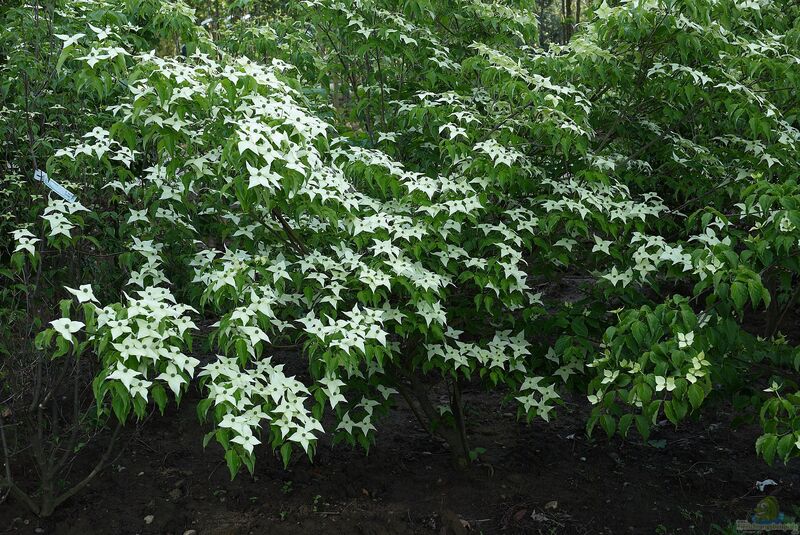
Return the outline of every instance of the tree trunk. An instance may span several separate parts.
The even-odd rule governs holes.
[[[42,476],[43,480],[41,486],[41,496],[39,502],[39,507],[38,516],[44,518],[49,517],[55,511],[56,490],[52,474],[43,474]]]
[[[569,41],[572,35],[572,0],[565,0],[566,5],[565,22],[565,42]]]
[[[456,426],[452,427],[446,425],[442,422],[438,411],[429,398],[427,389],[419,379],[411,374],[403,374],[407,377],[409,385],[402,382],[397,382],[397,388],[421,426],[433,437],[437,437],[445,442],[448,446],[454,466],[460,469],[466,468],[471,462],[464,424],[463,407],[460,389],[455,383],[450,398],[450,404]]]

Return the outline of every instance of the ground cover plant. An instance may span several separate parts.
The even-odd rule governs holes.
[[[115,459],[119,429],[189,398],[210,442],[221,444],[231,477],[274,452],[286,464],[297,453],[313,458],[322,436],[368,450],[376,441],[376,424],[396,405],[405,404],[427,433],[446,444],[456,468],[482,462],[483,448],[473,447],[467,428],[469,401],[464,389],[497,392],[497,411],[513,410],[520,422],[556,420],[566,399],[578,395],[590,403],[585,432],[647,438],[664,419],[675,426],[731,403],[739,420],[757,422],[763,431],[752,446],[768,464],[800,455],[799,342],[789,332],[798,293],[800,202],[798,186],[800,6],[788,1],[659,0],[595,3],[563,43],[542,42],[536,7],[525,2],[392,0],[212,3],[195,6],[163,0],[65,0],[3,7],[0,45],[3,211],[1,247],[3,258],[0,424],[4,469],[0,485],[43,517],[72,496]],[[87,474],[71,474],[72,462],[88,444],[100,442],[103,453]],[[37,466],[38,481],[14,476],[25,462]],[[52,179],[70,190],[60,195],[47,182]],[[565,285],[574,290],[568,295],[550,290]]]

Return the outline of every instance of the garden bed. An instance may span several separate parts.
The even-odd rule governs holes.
[[[328,533],[584,533],[710,533],[714,524],[725,527],[748,516],[765,493],[775,495],[787,516],[800,501],[800,473],[795,463],[770,467],[756,456],[753,445],[759,430],[754,426],[731,427],[732,415],[724,408],[674,431],[671,425],[659,426],[648,445],[638,441],[607,440],[602,432],[589,440],[583,431],[588,409],[581,400],[563,407],[552,424],[537,421],[528,426],[516,424],[512,409],[498,412],[498,395],[477,390],[466,391],[472,446],[486,448],[481,464],[461,473],[452,469],[448,453],[418,427],[410,411],[401,404],[380,425],[377,443],[367,456],[359,449],[321,443],[314,463],[298,456],[285,471],[279,459],[264,454],[259,457],[254,478],[244,472],[231,482],[218,444],[202,449],[203,427],[197,424],[191,399],[186,399],[176,414],[151,418],[138,433],[131,432],[125,454],[82,493],[59,509],[52,518],[42,522],[14,503],[0,507],[0,523],[14,533],[88,533],[183,533],[194,529],[197,534]],[[759,493],[755,482],[768,479],[778,483]]]

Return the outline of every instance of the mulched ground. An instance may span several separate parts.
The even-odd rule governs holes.
[[[585,436],[584,425],[588,409],[580,399],[566,405],[550,425],[540,421],[527,425],[516,422],[512,407],[501,408],[497,393],[466,390],[471,445],[486,448],[482,464],[463,472],[453,470],[446,450],[420,430],[407,407],[400,405],[380,424],[377,445],[366,455],[360,450],[321,444],[314,462],[297,457],[286,471],[278,460],[261,452],[254,477],[244,472],[231,482],[218,445],[202,448],[203,427],[197,423],[191,398],[164,417],[152,417],[139,432],[129,431],[127,448],[114,466],[100,475],[87,489],[60,508],[51,519],[39,520],[11,501],[0,506],[1,533],[233,535],[238,534],[404,534],[527,533],[558,534],[721,533],[713,525],[728,527],[737,519],[746,519],[766,492],[775,496],[788,517],[800,503],[800,464],[767,466],[755,456],[756,427],[731,428],[732,414],[722,408],[677,430],[668,424],[657,429],[648,445],[639,440],[606,439],[602,432],[591,439]],[[779,483],[759,492],[754,483],[768,478]],[[85,467],[75,465],[74,472],[80,474]]]

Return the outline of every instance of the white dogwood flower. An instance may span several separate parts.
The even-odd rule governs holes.
[[[99,302],[94,295],[93,290],[90,284],[85,284],[76,289],[71,288],[65,286],[65,289],[76,297],[79,303],[83,303],[91,301],[99,304]]]
[[[167,383],[176,396],[180,396],[181,386],[187,382],[174,364],[170,363],[167,367],[166,371],[157,376],[156,379],[161,379]]]
[[[270,170],[270,167],[254,168],[249,162],[246,164],[249,174],[249,182],[248,187],[253,188],[257,186],[263,187],[271,192],[281,189],[281,181],[282,177],[278,174]]]
[[[680,349],[684,349],[691,346],[694,340],[694,333],[691,331],[687,333],[678,333],[677,335],[678,341],[678,345]]]
[[[661,391],[665,390],[669,392],[673,391],[676,387],[675,378],[673,377],[669,377],[655,376],[656,387],[656,391]]]
[[[235,437],[231,439],[231,442],[239,444],[247,453],[252,454],[254,446],[259,444],[262,442],[253,435],[251,434],[249,435],[240,435]]]
[[[141,376],[141,373],[133,369],[124,366],[121,362],[117,362],[115,370],[105,378],[108,380],[119,380],[127,390],[130,391],[132,383],[139,377]]]
[[[68,318],[62,318],[50,322],[53,327],[65,340],[72,341],[72,336],[86,325],[82,322],[72,320]]]
[[[54,34],[57,39],[64,41],[63,48],[66,49],[72,46],[78,42],[82,38],[86,35],[82,33],[78,33],[74,35]]]

